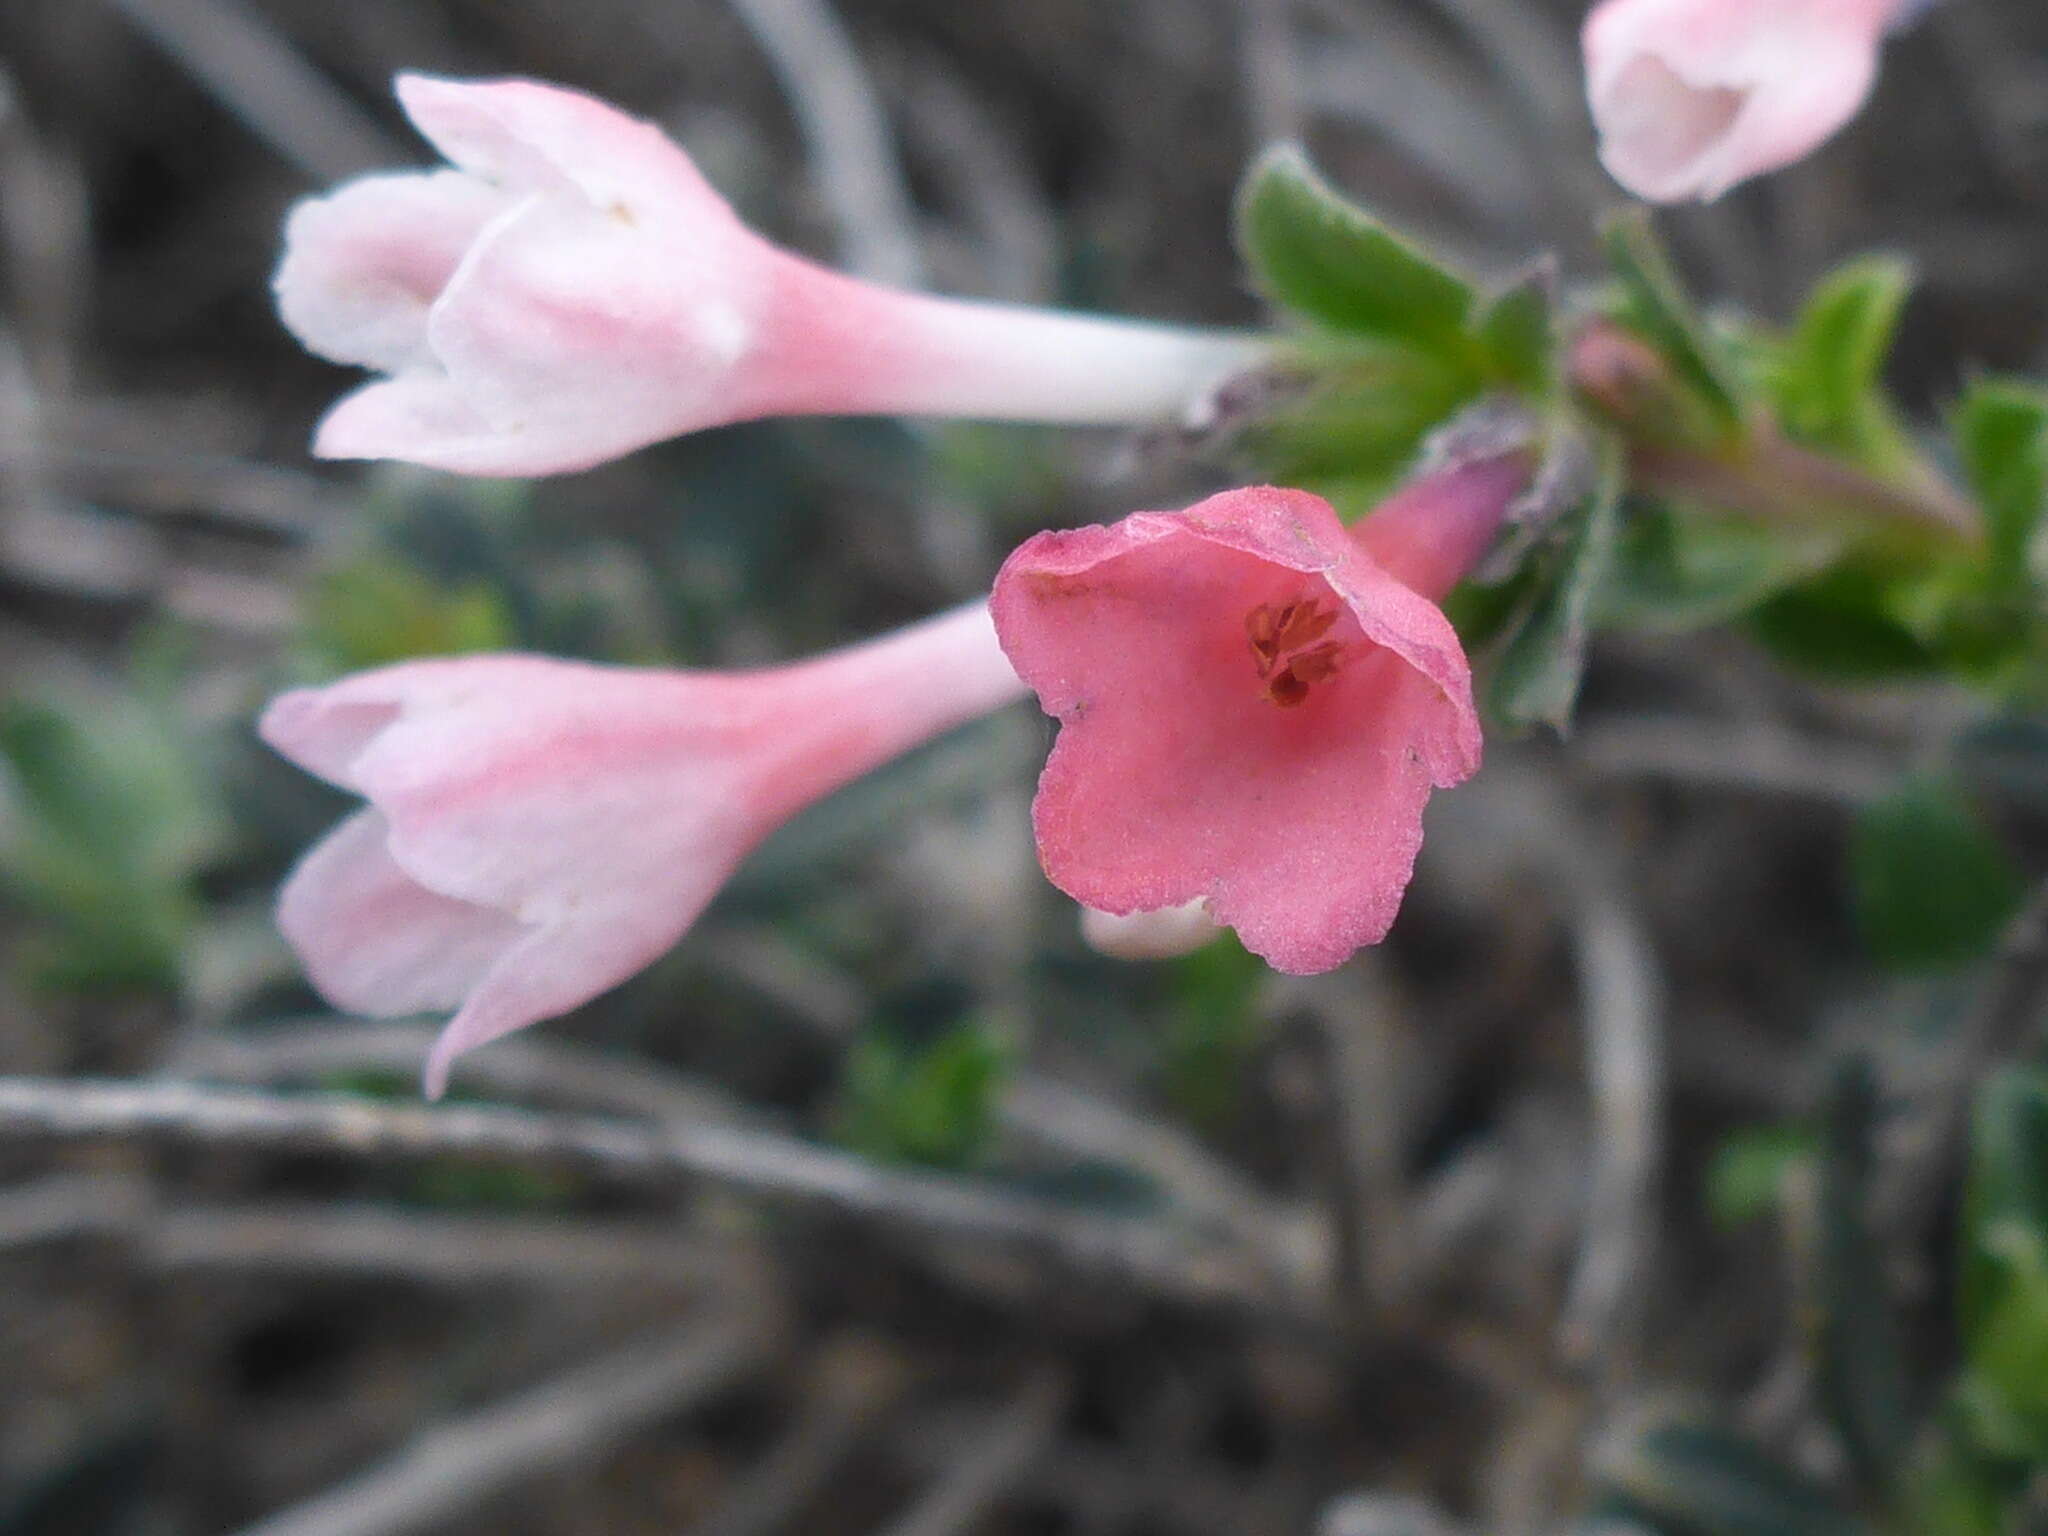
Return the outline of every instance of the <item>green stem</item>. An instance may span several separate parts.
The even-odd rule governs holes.
[[[1635,483],[1655,491],[1698,498],[1733,512],[1765,520],[1851,529],[1913,544],[1981,548],[1987,535],[1978,509],[1929,470],[1916,477],[1917,484],[1880,478],[1850,464],[1792,443],[1768,427],[1759,427],[1731,451],[1696,450],[1653,445],[1632,445],[1630,466]]]

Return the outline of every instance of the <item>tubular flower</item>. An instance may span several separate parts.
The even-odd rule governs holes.
[[[1875,81],[1883,35],[1916,7],[1910,0],[1604,0],[1589,14],[1582,32],[1589,97],[1606,167],[1630,192],[1653,201],[1711,200],[1751,177],[1781,168],[1810,153],[1854,117]]]
[[[1034,829],[1048,878],[1085,906],[1117,916],[1196,904],[1276,968],[1297,974],[1328,970],[1387,933],[1411,874],[1430,788],[1458,784],[1477,769],[1481,744],[1466,655],[1436,601],[1481,557],[1529,475],[1525,458],[1515,455],[1443,471],[1416,484],[1348,532],[1327,502],[1306,492],[1263,487],[1224,492],[1180,513],[1137,513],[1116,524],[1037,534],[1004,563],[991,598],[997,630],[1014,666],[1061,728],[1034,800]]]
[[[293,210],[274,287],[283,321],[312,352],[387,375],[342,398],[317,429],[314,452],[329,458],[394,458],[470,474],[533,475],[581,469],[686,431],[774,414],[893,413],[1110,424],[1168,416],[1265,354],[1253,338],[911,294],[848,279],[773,246],[745,227],[681,149],[654,127],[578,92],[524,80],[469,82],[402,74],[395,89],[410,119],[453,168],[367,176]]]
[[[995,639],[985,604],[973,604],[870,642],[787,667],[728,672],[635,670],[513,654],[402,663],[278,697],[260,720],[261,736],[286,758],[369,801],[306,855],[281,890],[278,920],[318,989],[339,1007],[376,1016],[455,1009],[427,1064],[427,1092],[438,1096],[457,1054],[581,1004],[651,963],[680,938],[749,851],[794,812],[937,734],[1023,695]]]

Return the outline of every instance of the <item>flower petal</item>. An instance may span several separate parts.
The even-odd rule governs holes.
[[[761,256],[710,230],[675,248],[650,240],[623,238],[614,216],[577,204],[538,200],[480,236],[427,321],[430,347],[469,407],[504,440],[531,444],[526,455],[554,470],[585,467],[677,433],[731,420],[741,404],[732,375],[755,335],[769,275]]]
[[[367,809],[350,816],[305,855],[281,889],[277,921],[319,992],[338,1007],[372,1016],[393,1016],[456,1006],[507,949],[520,941],[525,930],[505,913],[441,895],[419,884],[389,857],[387,821],[376,811]]]
[[[328,195],[299,202],[286,220],[284,252],[272,283],[281,318],[307,349],[334,361],[396,372],[426,361],[426,314],[480,230],[507,205],[503,194],[468,174],[445,171],[367,176],[349,183]]]
[[[1882,36],[1901,10],[1899,0],[1607,0],[1589,15],[1583,32],[1589,98],[1601,136],[1601,157],[1614,177],[1636,194],[1654,200],[1713,199],[1740,182],[1803,158],[1851,119],[1868,93],[1876,75]]]
[[[405,72],[395,79],[396,94],[415,127],[454,165],[511,189],[572,191],[599,211],[623,213],[638,222],[674,227],[700,226],[706,219],[738,225],[737,215],[704,179],[686,153],[656,127],[588,94],[531,80],[468,81]]]
[[[602,462],[605,453],[556,429],[553,423],[496,425],[484,419],[443,372],[419,370],[364,385],[337,401],[318,426],[312,446],[316,456],[332,459],[391,459],[462,474],[508,477],[553,474]]]

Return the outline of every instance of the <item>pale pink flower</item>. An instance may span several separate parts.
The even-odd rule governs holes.
[[[455,1009],[427,1065],[428,1092],[437,1096],[458,1053],[575,1007],[644,968],[678,940],[749,851],[794,812],[929,738],[1024,693],[997,644],[985,604],[976,603],[870,642],[790,666],[738,672],[644,671],[513,654],[408,662],[278,697],[261,719],[261,736],[288,759],[369,801],[305,856],[280,893],[279,921],[318,989],[340,1008],[382,1016]]]
[[[1746,179],[1783,167],[1807,155],[1854,117],[1875,81],[1883,36],[1906,8],[1905,0],[1604,0],[1588,15],[1583,31],[1588,93],[1606,167],[1632,193],[1652,201],[1712,200]]]
[[[1430,789],[1459,783],[1477,769],[1481,744],[1466,655],[1436,601],[1482,556],[1528,476],[1524,458],[1514,455],[1443,471],[1424,479],[1348,532],[1327,502],[1306,492],[1263,487],[1224,492],[1180,513],[1137,513],[1113,525],[1037,534],[1004,563],[991,600],[997,629],[1011,661],[1061,727],[1033,804],[1040,858],[1051,881],[1084,905],[1110,914],[1151,913],[1196,901],[1280,971],[1326,971],[1387,932],[1411,875]]]
[[[1253,338],[905,293],[845,278],[775,247],[745,227],[681,149],[654,127],[581,93],[525,80],[469,82],[402,74],[395,87],[408,116],[453,168],[367,176],[294,209],[274,285],[282,319],[312,352],[388,375],[345,396],[322,421],[313,446],[322,457],[399,459],[472,474],[537,475],[583,468],[679,433],[766,415],[822,413],[924,414],[1075,423],[1118,423],[1170,416],[1266,354]]]

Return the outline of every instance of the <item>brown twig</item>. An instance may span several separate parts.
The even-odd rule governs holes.
[[[1656,1226],[1656,1180],[1662,1157],[1664,1093],[1661,978],[1651,942],[1622,892],[1597,839],[1589,835],[1566,867],[1572,898],[1572,940],[1579,976],[1588,1084],[1593,1107],[1594,1159],[1585,1230],[1559,1330],[1566,1357],[1583,1362],[1600,1361],[1607,1376],[1620,1375],[1630,1351],[1616,1336],[1633,1288],[1643,1282]]]
[[[517,1037],[463,1059],[456,1072],[465,1090],[666,1121],[727,1123],[752,1118],[744,1106],[722,1090],[645,1061],[611,1057],[564,1042]],[[239,1031],[196,1031],[180,1042],[162,1064],[165,1077],[218,1079],[258,1086],[367,1070],[387,1071],[404,1079],[415,1078],[438,1031],[433,1025],[318,1017]]]
[[[981,1432],[906,1515],[886,1527],[883,1536],[957,1536],[975,1526],[985,1511],[1046,1453],[1056,1434],[1072,1389],[1066,1373],[1049,1368],[1033,1375],[1002,1410],[992,1416]]]
[[[1597,721],[1574,737],[1574,759],[1593,774],[1608,777],[1656,777],[1683,783],[1854,805],[1873,800],[1897,786],[1898,764],[1884,753],[1850,744],[1822,740],[1766,725],[1691,717],[1646,717]]]
[[[774,1329],[763,1313],[730,1306],[667,1334],[644,1339],[478,1412],[434,1427],[384,1465],[373,1467],[314,1498],[245,1528],[238,1536],[396,1536],[431,1529],[508,1487],[587,1458],[648,1423],[684,1410],[715,1394],[758,1363],[774,1344]]]
[[[809,1377],[795,1424],[725,1495],[715,1511],[694,1527],[688,1536],[763,1536],[782,1528],[848,1456],[879,1413],[898,1400],[907,1384],[906,1372],[894,1357],[877,1345],[861,1338],[842,1338],[827,1343]]]
[[[1305,1289],[1310,1284],[1305,1257],[1322,1246],[1308,1215],[1280,1208],[1243,1175],[1176,1128],[1130,1111],[1114,1102],[1026,1070],[1013,1076],[997,1110],[1007,1128],[1019,1137],[1069,1156],[1117,1163],[1155,1181],[1183,1212],[1236,1237],[1252,1255]],[[464,1086],[487,1093],[664,1121],[764,1124],[764,1118],[720,1088],[641,1060],[613,1058],[563,1042],[529,1038],[504,1041],[465,1059],[458,1070]],[[436,1034],[430,1025],[319,1019],[234,1032],[194,1032],[164,1062],[164,1075],[224,1080],[259,1086],[370,1068],[411,1076]],[[820,975],[809,988],[819,1008],[836,993],[831,978]],[[843,1027],[838,1009],[815,1015],[836,1033]]]
[[[1232,1306],[1312,1322],[1313,1312],[1304,1299],[1279,1290],[1245,1254],[1158,1222],[1102,1216],[941,1176],[892,1170],[769,1132],[716,1125],[648,1125],[613,1119],[491,1108],[384,1104],[341,1095],[274,1095],[163,1082],[140,1083],[0,1077],[0,1134],[77,1139],[138,1135],[206,1145],[382,1158],[437,1156],[496,1158],[588,1169],[613,1179],[658,1187],[698,1181],[792,1207],[841,1214],[927,1238],[968,1239],[978,1250],[1022,1257],[1059,1272],[1186,1304]]]
[[[265,1205],[170,1208],[141,1226],[144,1262],[158,1270],[231,1269],[248,1272],[384,1274],[454,1285],[510,1281],[528,1285],[573,1285],[625,1281],[687,1291],[735,1274],[745,1256],[729,1242],[675,1233],[649,1221],[465,1216],[283,1202]]]

